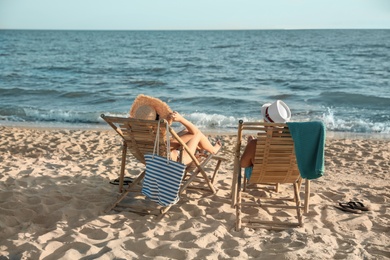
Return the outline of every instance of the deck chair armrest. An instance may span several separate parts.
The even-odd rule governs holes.
[[[121,129],[113,123],[107,119],[107,117],[103,114],[101,114],[101,118],[109,124],[124,140],[124,137]]]

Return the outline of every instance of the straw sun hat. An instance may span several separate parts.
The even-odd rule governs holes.
[[[283,101],[279,100],[276,101],[272,103],[267,103],[263,105],[261,109],[261,113],[264,119],[264,121],[274,123],[284,123],[290,121],[291,117],[291,112],[289,108]]]
[[[159,99],[141,94],[136,97],[130,110],[130,117],[139,119],[150,120],[156,120],[157,114],[158,114],[160,119],[165,119],[172,123],[171,120],[168,120],[168,117],[172,111],[168,105],[164,102]]]

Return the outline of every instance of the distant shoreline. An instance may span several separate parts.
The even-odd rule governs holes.
[[[137,31],[135,32],[144,31],[150,32],[157,31],[155,32],[172,31],[309,31],[322,30],[320,31],[329,30],[390,30],[390,28],[288,28],[256,29],[19,29],[10,29],[0,28],[0,31],[93,31],[98,32],[100,31],[105,32],[109,31],[118,32],[122,32],[120,31],[126,32]]]
[[[0,127],[24,129],[51,130],[64,130],[87,131],[109,131],[113,130],[110,126],[103,124],[78,124],[54,123],[52,124],[48,123],[24,122],[20,122],[0,121]],[[365,139],[388,140],[390,139],[390,134],[378,133],[366,133],[344,132],[339,132],[327,131],[326,135],[327,139],[356,139],[361,140]],[[220,135],[235,136],[237,133],[236,129],[232,129],[228,130],[224,129],[201,129],[205,134],[213,136]]]

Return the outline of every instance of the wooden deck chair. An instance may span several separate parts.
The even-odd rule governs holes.
[[[300,192],[302,181],[297,165],[294,147],[294,143],[289,130],[287,124],[244,122],[240,120],[238,128],[238,134],[235,154],[234,169],[232,188],[232,204],[236,209],[236,230],[240,230],[243,226],[252,227],[262,227],[270,229],[283,229],[283,226],[303,226],[302,213],[302,208],[307,214],[309,203],[310,181],[306,179],[305,186],[305,191],[304,206],[301,205]],[[276,203],[271,203],[272,199],[268,198],[251,198],[261,200],[254,202],[253,200],[249,202],[243,199],[243,193],[248,191],[248,194],[253,190],[248,186],[243,190],[240,162],[242,146],[241,140],[244,131],[257,131],[257,142],[254,163],[251,177],[248,181],[248,184],[259,184],[270,183],[291,184],[294,196],[293,200],[295,205],[290,205],[284,202],[292,199],[287,199],[276,198]],[[243,211],[244,207],[260,207],[264,209],[270,208],[295,209],[297,218],[294,223],[281,221],[267,221],[256,219],[249,215],[243,219]]]
[[[119,177],[119,191],[121,194],[119,197],[106,211],[107,212],[117,207],[127,207],[129,211],[144,214],[164,215],[168,211],[169,207],[157,209],[153,208],[150,210],[143,207],[137,208],[120,204],[121,201],[125,199],[129,192],[133,191],[138,192],[141,190],[139,186],[144,178],[145,174],[145,169],[140,175],[135,178],[131,184],[124,188],[124,179],[127,155],[128,150],[141,163],[145,164],[144,154],[153,154],[154,142],[155,142],[158,125],[160,125],[160,133],[159,154],[166,157],[166,131],[170,132],[172,137],[178,141],[184,150],[189,151],[188,147],[180,138],[175,131],[161,120],[161,124],[156,120],[144,120],[131,118],[106,116],[104,114],[100,116],[119,134],[123,141],[121,167]],[[216,190],[213,184],[213,180],[218,172],[221,162],[224,158],[209,154],[204,162],[199,162],[197,158],[189,152],[192,159],[191,169],[188,166],[186,171],[189,176],[183,183],[179,193],[181,194],[193,181],[199,177],[202,178],[207,190],[216,193]],[[211,179],[205,172],[204,167],[211,159],[217,160],[217,164]]]

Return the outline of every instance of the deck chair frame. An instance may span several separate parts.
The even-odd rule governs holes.
[[[297,167],[293,141],[287,125],[283,124],[256,122],[244,122],[240,119],[238,127],[237,141],[235,150],[234,167],[234,171],[232,183],[232,206],[236,208],[236,230],[240,230],[243,226],[254,227],[261,226],[270,229],[282,229],[284,225],[291,226],[302,226],[303,222],[301,209],[307,214],[309,205],[310,181],[305,179],[305,188],[303,206],[301,204],[299,192],[303,181],[300,175]],[[241,169],[240,162],[242,146],[242,139],[244,131],[255,131],[257,134],[257,141],[255,159],[251,179],[247,182],[250,184],[281,184],[286,183],[293,185],[295,206],[285,205],[276,205],[268,203],[244,203],[242,200],[242,194],[248,188],[246,183],[241,174]],[[242,216],[242,206],[251,206],[267,208],[275,208],[296,209],[297,223],[281,223],[277,221],[244,220]]]
[[[129,192],[136,191],[140,191],[139,185],[140,185],[145,176],[145,170],[135,178],[131,184],[124,188],[124,178],[128,149],[134,157],[143,164],[145,164],[144,154],[152,153],[158,125],[158,120],[144,120],[131,118],[107,116],[103,114],[100,116],[116,131],[123,141],[122,150],[121,167],[119,177],[119,192],[121,193],[117,200],[105,211],[108,212],[117,207],[122,200],[127,196]],[[165,119],[160,119],[160,149],[159,153],[162,157],[166,155],[166,131],[169,131],[172,137],[180,143],[181,149],[187,151],[192,160],[193,172],[186,171],[186,178],[183,178],[183,183],[178,194],[180,195],[200,176],[206,186],[204,189],[215,194],[217,191],[213,184],[216,175],[222,162],[226,158],[210,154],[201,162],[190,152],[188,147],[181,139],[179,135],[175,132],[173,128],[167,125]],[[144,214],[164,215],[168,211],[170,207],[165,207],[158,210],[130,209],[129,210],[137,213]],[[211,179],[209,178],[204,169],[205,165],[212,159],[218,160]]]

